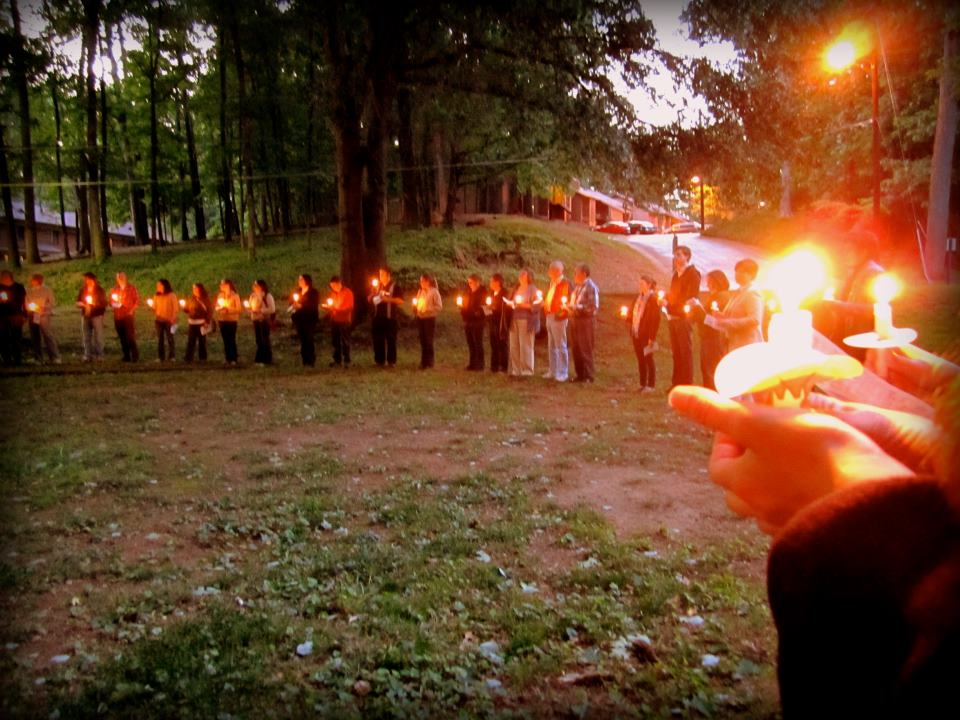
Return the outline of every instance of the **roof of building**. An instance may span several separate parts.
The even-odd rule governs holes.
[[[47,209],[41,203],[35,203],[35,217],[37,223],[53,226],[59,228],[61,224],[59,212]],[[132,223],[128,222],[118,226],[114,225],[109,226],[109,233],[116,236],[134,237],[135,233]],[[23,220],[25,216],[23,200],[13,199],[13,212],[15,220]],[[77,223],[76,213],[72,211],[64,211],[64,221],[67,228],[75,228]]]

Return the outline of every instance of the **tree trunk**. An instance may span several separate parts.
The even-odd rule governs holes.
[[[241,132],[241,154],[243,173],[246,177],[245,188],[245,205],[248,213],[247,244],[248,255],[251,260],[256,259],[256,242],[255,227],[256,223],[253,184],[253,168],[252,155],[253,129],[249,111],[246,107],[246,71],[242,49],[239,39],[239,28],[236,15],[232,11],[231,16],[230,30],[238,82],[238,96]]]
[[[285,144],[285,133],[277,102],[271,104],[271,126],[274,144],[276,151],[276,159],[280,177],[276,180],[277,192],[277,209],[280,229],[284,240],[288,237],[291,219],[290,214],[290,204],[289,181],[286,175],[287,171],[287,160]]]
[[[87,212],[91,253],[96,260],[103,260],[110,254],[105,229],[101,227],[100,195],[98,185],[99,169],[97,139],[98,130],[97,115],[97,96],[94,69],[98,40],[101,6],[101,0],[83,0],[84,16],[83,40],[86,47],[86,103],[87,119],[85,157],[88,177],[90,182],[87,186]]]
[[[206,224],[201,183],[199,173],[199,166],[191,113],[187,104],[186,97],[184,96],[183,108],[188,154],[188,164],[196,234],[197,239],[202,240],[206,238]]]
[[[182,156],[178,157],[178,206],[180,225],[180,238],[182,243],[189,243],[189,231],[187,221],[187,191],[185,183],[186,171]],[[176,131],[178,138],[182,130],[181,118],[182,110],[182,105],[176,117]]]
[[[154,21],[150,19],[148,28],[149,46],[149,69],[148,73],[150,113],[150,172],[151,184],[150,211],[150,224],[151,246],[152,252],[157,252],[159,236],[162,232],[160,220],[158,172],[158,129],[156,84],[159,64],[158,31]]]
[[[0,123],[0,188],[2,188],[2,199],[9,240],[9,264],[16,269],[21,267],[18,238],[11,191],[4,134],[6,127]]]
[[[419,227],[421,222],[421,217],[418,203],[420,194],[414,142],[411,93],[408,87],[398,89],[397,99],[399,152],[401,164],[401,177],[403,198],[402,225],[403,229],[415,229]]]
[[[100,79],[100,121],[101,151],[99,155],[99,177],[101,184],[99,189],[100,211],[100,221],[106,240],[106,253],[109,257],[111,253],[107,207],[107,163],[108,149],[107,126],[107,115],[108,109],[106,92],[104,80]]]
[[[228,154],[226,114],[226,79],[225,36],[221,17],[221,23],[217,30],[218,44],[218,52],[217,56],[219,80],[219,132],[221,163],[220,195],[224,210],[223,215],[225,219],[223,226],[224,241],[231,244],[233,234],[232,181]]]
[[[386,263],[385,237],[386,215],[386,149],[387,145],[386,108],[380,105],[379,110],[375,110],[370,118],[366,141],[366,185],[363,198],[364,242],[367,257],[368,271],[373,271]],[[375,105],[385,101],[382,94],[374,99]]]
[[[121,155],[126,180],[131,222],[134,228],[135,241],[138,246],[146,245],[149,241],[149,233],[145,209],[141,200],[142,192],[136,184],[134,151],[132,151],[128,132],[126,112],[121,109],[114,115],[119,131]],[[115,88],[121,88],[121,78],[119,72],[119,67],[113,51],[112,34],[109,23],[105,26],[106,36],[106,51],[111,67],[111,73]],[[122,55],[125,55],[122,34],[120,38]]]
[[[954,68],[960,48],[960,30],[946,30],[944,40],[944,52],[940,78],[938,112],[932,159],[924,256],[927,273],[930,280],[945,280],[948,276],[947,240],[952,176],[952,161],[958,125],[958,105]]]
[[[91,246],[89,216],[88,195],[86,187],[82,184],[87,180],[86,171],[81,167],[79,183],[75,187],[78,202],[77,225],[77,252],[81,254],[89,254]]]
[[[434,182],[435,174],[431,172],[432,162],[430,155],[430,145],[429,138],[433,136],[429,125],[424,125],[421,145],[420,194],[419,208],[421,215],[421,226],[427,228],[432,227],[432,212],[434,207],[435,187]]]
[[[458,196],[460,176],[460,169],[459,164],[461,160],[460,153],[457,152],[456,147],[451,147],[449,169],[447,183],[447,192],[443,220],[444,227],[448,229],[453,229],[454,225],[454,218],[458,201]]]
[[[65,206],[63,188],[63,179],[61,149],[62,141],[60,107],[56,80],[51,81],[51,89],[54,113],[56,138],[55,139],[55,152],[59,209],[64,254],[65,260],[70,260],[71,256],[65,219]]]
[[[26,71],[24,39],[21,33],[19,10],[17,0],[10,0],[10,6],[14,33],[13,66],[19,102],[20,126],[21,136],[24,209],[24,233],[26,262],[31,263],[41,263],[38,245],[35,212],[35,201],[30,113],[29,108],[29,92]]]

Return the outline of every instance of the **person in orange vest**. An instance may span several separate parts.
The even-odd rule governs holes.
[[[349,367],[351,362],[351,340],[355,302],[352,290],[344,285],[340,277],[335,275],[328,281],[332,293],[323,306],[326,311],[330,313],[333,355],[330,367]]]
[[[567,337],[568,307],[572,293],[572,286],[564,276],[564,265],[560,260],[554,260],[549,267],[550,286],[546,293],[544,305],[548,342],[549,370],[542,376],[546,379],[552,379],[558,382],[566,382],[569,374],[569,357]]]
[[[125,272],[117,272],[116,277],[116,284],[111,291],[110,302],[114,316],[114,324],[121,348],[123,362],[139,362],[139,351],[136,337],[135,314],[139,301],[139,296],[136,288],[128,282]]]

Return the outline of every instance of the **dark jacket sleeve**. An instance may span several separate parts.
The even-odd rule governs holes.
[[[835,493],[799,512],[776,538],[769,557],[768,586],[770,605],[779,636],[778,672],[784,717],[932,717],[951,700],[960,646],[960,600],[954,594],[960,583],[960,523],[935,479],[911,479],[864,483]]]

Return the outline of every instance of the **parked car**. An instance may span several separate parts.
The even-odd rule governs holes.
[[[698,223],[690,221],[676,222],[671,226],[670,231],[672,233],[695,233],[700,231],[700,227]]]
[[[594,231],[610,234],[617,234],[628,235],[632,233],[628,223],[620,221],[608,221],[595,227]]]
[[[653,234],[657,232],[657,228],[655,224],[648,221],[637,220],[627,221],[631,231],[631,234]]]

